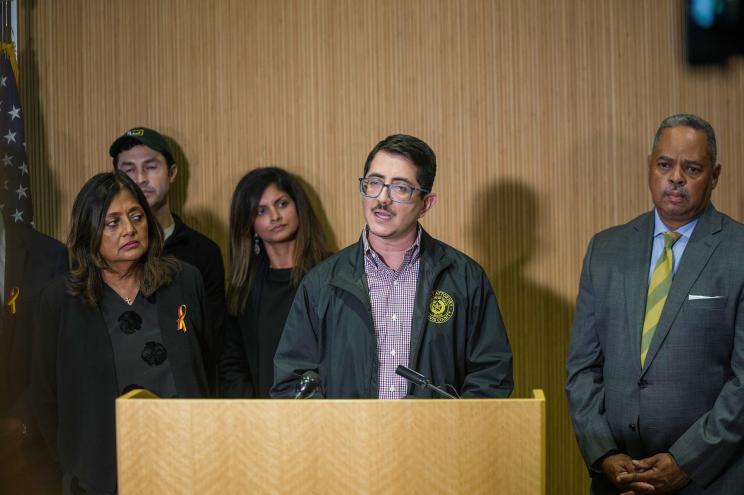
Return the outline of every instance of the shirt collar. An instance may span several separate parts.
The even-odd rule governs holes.
[[[684,225],[675,230],[675,232],[679,233],[688,240],[692,234],[700,218],[698,217]],[[654,209],[655,224],[654,231],[654,238],[659,235],[665,232],[669,232],[670,230],[663,222],[660,217],[657,210]]]
[[[404,258],[404,262],[401,268],[402,268],[409,263],[415,261],[420,255],[420,247],[423,229],[421,228],[420,224],[417,224],[417,235],[412,245],[405,251]],[[365,257],[375,263],[375,266],[379,266],[380,259],[378,254],[371,247],[368,240],[369,226],[365,225],[362,232],[363,250]]]

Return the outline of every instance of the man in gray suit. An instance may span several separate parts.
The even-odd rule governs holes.
[[[584,260],[567,364],[567,389],[570,411],[579,446],[592,476],[593,494],[628,493],[735,494],[744,492],[744,226],[715,209],[709,200],[722,169],[716,162],[715,132],[705,120],[693,115],[674,115],[663,120],[656,134],[648,163],[648,182],[655,209],[627,223],[601,232],[591,240]]]

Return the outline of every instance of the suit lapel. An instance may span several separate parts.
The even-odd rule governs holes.
[[[238,319],[238,324],[243,340],[243,344],[249,370],[250,376],[254,386],[254,393],[258,392],[259,375],[260,371],[258,365],[259,362],[258,323],[259,310],[261,302],[261,296],[265,282],[269,272],[269,265],[267,261],[258,267],[257,272],[251,292],[249,296],[249,301],[246,310]]]
[[[16,323],[18,319],[18,312],[28,299],[23,282],[24,267],[26,260],[26,250],[19,231],[12,226],[6,226],[6,245],[5,274],[2,298],[2,308],[0,308],[0,317],[2,321],[0,325],[0,342],[4,355],[0,356],[4,363],[9,363],[13,361],[13,353],[18,351],[18,347],[25,338],[16,335]],[[12,290],[17,287],[19,291],[16,301],[16,314],[11,314],[9,303]],[[31,329],[21,328],[20,331],[31,331]]]
[[[693,284],[697,280],[720,241],[720,239],[713,235],[721,230],[722,216],[710,205],[701,217],[685,249],[677,271],[675,275],[648,352],[644,372],[648,369],[657,354]]]
[[[353,296],[355,300],[346,299],[345,302],[350,309],[358,314],[361,320],[366,321],[371,335],[376,338],[367,278],[365,268],[363,241],[360,239],[357,244],[357,247],[352,255],[348,257],[348,265],[336,271],[329,282],[330,285],[339,288]]]
[[[654,216],[653,211],[637,219],[633,226],[633,234],[628,240],[626,254],[626,268],[624,285],[628,327],[630,334],[630,349],[636,359],[632,360],[640,373],[640,340],[645,313],[646,297],[648,286],[648,270],[653,238],[654,222]]]
[[[5,304],[4,313],[9,314],[7,304],[14,286],[20,289],[17,301],[17,306],[23,304],[23,299],[26,294],[22,287],[24,268],[26,260],[26,248],[21,237],[21,233],[13,227],[6,229],[6,252],[5,281],[3,299]]]
[[[0,411],[5,411],[5,400],[11,400],[14,377],[19,372],[15,368],[17,363],[16,358],[24,338],[16,335],[16,328],[17,314],[11,314],[8,304],[12,287],[21,287],[22,283],[23,267],[25,263],[26,252],[18,231],[11,226],[6,226],[5,233],[5,259],[3,293],[0,299],[2,306],[0,310],[0,395]],[[16,300],[16,311],[22,303],[20,300]],[[25,296],[23,290],[18,297]]]

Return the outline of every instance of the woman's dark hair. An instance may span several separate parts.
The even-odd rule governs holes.
[[[107,212],[114,197],[122,191],[129,191],[143,209],[147,220],[148,247],[145,253],[131,269],[140,277],[140,291],[146,296],[150,296],[160,287],[171,283],[178,269],[178,262],[173,257],[162,257],[163,244],[164,240],[162,231],[151,211],[145,197],[138,186],[125,174],[121,172],[99,173],[87,181],[78,194],[74,202],[71,217],[71,225],[67,243],[72,259],[72,269],[68,278],[68,293],[80,297],[87,305],[96,306],[101,299],[104,285],[101,271],[108,269],[108,265],[100,253],[101,239]]]
[[[231,265],[227,290],[228,309],[231,314],[236,315],[245,309],[259,267],[269,265],[265,249],[261,249],[259,254],[254,253],[254,224],[258,204],[265,190],[272,184],[290,196],[295,205],[298,218],[298,227],[291,279],[293,285],[297,286],[305,273],[318,263],[330,255],[325,233],[300,183],[285,170],[277,167],[267,167],[253,170],[244,176],[237,185],[232,198],[230,213],[230,245]]]

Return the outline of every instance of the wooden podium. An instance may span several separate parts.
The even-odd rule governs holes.
[[[535,390],[531,399],[481,400],[301,400],[173,400],[146,398],[151,395],[137,390],[116,401],[119,494],[194,494],[297,493],[329,494],[370,493],[545,494],[545,399],[541,390]]]

